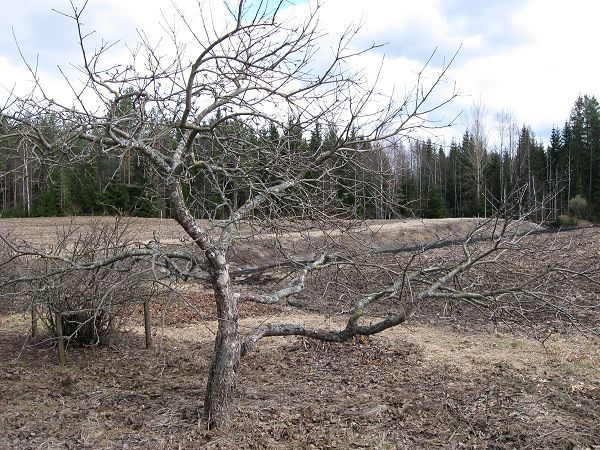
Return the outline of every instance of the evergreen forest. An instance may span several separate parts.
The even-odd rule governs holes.
[[[307,186],[318,183],[322,209],[335,206],[335,212],[349,218],[385,219],[402,216],[411,216],[431,218],[488,216],[516,197],[523,212],[536,211],[534,219],[555,221],[565,226],[578,219],[600,221],[600,106],[594,96],[582,95],[577,98],[563,126],[554,128],[547,146],[537,139],[529,126],[517,124],[511,115],[503,112],[495,115],[492,126],[483,127],[480,109],[476,110],[461,140],[442,146],[429,139],[398,139],[384,143],[375,143],[368,153],[351,146],[337,165],[335,160],[322,167],[311,167],[306,174]],[[57,118],[51,114],[35,119],[44,136],[29,137],[15,131],[17,124],[0,123],[0,217],[14,217],[125,214],[146,217],[169,217],[169,208],[159,178],[154,175],[151,166],[138,155],[112,153],[101,150],[86,142],[60,140],[65,128]],[[227,139],[244,139],[249,152],[259,152],[263,145],[282,149],[283,153],[299,155],[329,146],[341,139],[336,124],[318,124],[311,129],[303,129],[300,120],[291,118],[285,127],[228,120],[219,126],[214,140],[198,143],[197,160],[219,159],[221,166],[235,165],[235,158],[228,154]],[[194,192],[201,193],[192,200],[192,208],[197,218],[226,218],[228,209],[223,205],[238,206],[251,195],[247,182],[236,185],[235,178],[212,172],[208,164],[198,164],[196,173],[188,174]],[[265,160],[258,164],[252,177],[265,183],[273,182],[269,167],[278,162]],[[153,145],[167,149],[174,141],[171,136],[165,135]],[[159,126],[161,118],[149,118],[149,126]],[[131,104],[123,106],[123,120],[127,120],[127,107],[136,107]],[[289,211],[302,216],[301,207]],[[69,145],[69,152],[60,151],[63,145]],[[360,136],[360,130],[352,130],[353,136]],[[219,113],[212,120],[219,121]]]

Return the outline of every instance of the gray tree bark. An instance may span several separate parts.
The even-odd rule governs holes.
[[[204,416],[209,427],[219,426],[225,423],[235,391],[236,381],[241,355],[241,342],[239,326],[239,315],[237,301],[231,289],[229,273],[224,254],[218,254],[211,262],[213,273],[213,288],[217,307],[218,329],[206,389],[204,405]]]
[[[185,202],[181,185],[176,177],[171,176],[168,181],[172,211],[174,217],[201,249],[205,252],[217,309],[218,329],[206,388],[204,404],[204,416],[209,427],[219,426],[226,422],[227,414],[234,394],[237,374],[241,356],[241,340],[239,326],[239,315],[237,301],[231,286],[231,282],[226,257],[226,247],[215,245],[205,230],[198,225]]]

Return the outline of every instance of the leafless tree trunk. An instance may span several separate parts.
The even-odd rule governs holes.
[[[469,160],[469,166],[471,169],[475,187],[475,201],[478,208],[481,206],[482,198],[485,203],[484,186],[485,186],[484,173],[487,160],[487,134],[485,122],[487,112],[480,98],[479,101],[473,104],[470,115],[470,121],[471,137],[473,141],[473,145],[470,154],[467,155]]]

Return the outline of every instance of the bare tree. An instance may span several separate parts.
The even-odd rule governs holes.
[[[473,184],[475,208],[478,210],[483,206],[485,212],[487,208],[487,203],[485,203],[485,185],[484,174],[487,161],[487,140],[486,119],[487,111],[481,99],[473,103],[470,113],[470,118],[471,144],[468,150],[467,155],[469,174]]]
[[[535,292],[536,275],[517,285],[492,287],[477,278],[461,284],[460,279],[479,267],[507,264],[506,253],[522,248],[523,231],[509,220],[490,219],[474,229],[461,244],[462,256],[430,265],[424,247],[409,254],[406,246],[373,250],[364,235],[350,233],[353,225],[331,186],[339,176],[337,170],[359,160],[356,155],[382,151],[373,144],[417,130],[441,126],[431,115],[457,94],[452,91],[446,101],[432,103],[432,93],[448,73],[444,64],[433,78],[419,74],[401,102],[379,95],[373,86],[350,70],[349,60],[362,53],[349,44],[355,31],[347,30],[333,50],[330,62],[317,71],[314,59],[319,47],[318,6],[304,21],[280,19],[282,1],[271,10],[266,1],[256,14],[241,0],[231,7],[225,29],[211,21],[211,10],[200,8],[200,23],[190,23],[188,14],[178,10],[179,23],[192,40],[182,43],[177,29],[171,28],[172,45],[167,52],[143,36],[129,63],[119,65],[103,59],[109,45],[90,52],[81,20],[83,9],[74,8],[69,16],[78,29],[83,62],[79,67],[82,86],[69,79],[77,106],[66,106],[46,96],[40,85],[31,96],[11,99],[2,112],[3,121],[24,137],[33,140],[48,155],[66,154],[82,159],[99,151],[127,165],[133,155],[143,159],[152,170],[146,175],[159,184],[168,201],[169,212],[193,242],[195,249],[176,250],[160,245],[160,238],[81,263],[69,260],[69,255],[51,256],[42,251],[16,246],[4,239],[12,259],[22,256],[58,259],[72,270],[93,270],[130,259],[143,261],[174,279],[195,279],[208,284],[214,293],[218,326],[204,401],[204,415],[209,426],[223,425],[233,397],[240,360],[260,339],[271,336],[303,336],[329,341],[346,341],[358,335],[371,335],[405,322],[425,300],[463,301],[489,312],[507,311],[522,292]],[[315,273],[350,269],[377,279],[375,291],[342,283],[336,286],[346,291],[335,298],[350,298],[345,325],[338,329],[322,329],[294,323],[264,323],[244,334],[240,327],[239,301],[279,304],[304,291]],[[249,273],[260,274],[283,270],[287,272],[269,289],[248,290],[234,280]],[[319,123],[337,127],[329,140],[309,151],[301,145],[302,137],[296,130],[313,130]],[[49,140],[30,118],[50,113],[60,118],[64,132]],[[244,251],[277,241],[274,261],[244,261]],[[264,126],[283,131],[279,136],[257,138],[251,126]],[[377,260],[381,255],[411,255],[389,268]],[[348,239],[360,249],[347,249]],[[74,143],[87,142],[83,150]],[[375,230],[362,227],[372,237]]]

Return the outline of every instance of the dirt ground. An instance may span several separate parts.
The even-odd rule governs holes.
[[[239,391],[229,427],[208,433],[199,417],[210,355],[213,324],[190,323],[156,329],[155,350],[144,350],[142,328],[135,326],[106,348],[73,349],[68,352],[68,367],[59,369],[55,349],[46,345],[28,345],[24,336],[26,325],[20,316],[3,316],[0,334],[0,395],[4,405],[0,414],[0,448],[383,448],[592,448],[600,444],[600,341],[573,335],[551,337],[544,344],[522,336],[476,332],[457,332],[437,324],[394,329],[372,339],[345,344],[327,344],[292,338],[278,338],[264,342],[242,362]],[[317,323],[321,317],[275,310],[270,315]],[[263,315],[246,320],[263,320]]]
[[[448,219],[402,219],[353,223],[354,233],[359,235],[362,241],[371,245],[384,245],[397,242],[404,244],[417,244],[434,241],[438,239],[450,239],[461,237],[482,219],[466,218],[462,219],[450,218]],[[44,246],[64,228],[76,235],[89,229],[92,224],[96,226],[113,226],[117,218],[109,216],[97,217],[62,217],[38,218],[0,219],[0,233],[8,234],[12,237],[23,239],[35,246]],[[142,218],[124,218],[121,228],[126,227],[123,237],[143,242],[153,241],[157,236],[163,244],[178,244],[191,241],[174,219]],[[286,242],[305,240],[310,241],[325,235],[330,239],[340,238],[343,233],[341,229],[327,230],[328,224],[308,224],[290,228],[295,232],[279,235],[260,229],[260,224],[250,226],[245,226],[242,231],[242,235],[253,239],[253,256],[256,256],[257,239],[267,247],[272,244],[275,239]],[[214,233],[219,231],[219,222],[215,222]],[[198,221],[206,225],[207,221]]]
[[[545,337],[543,342],[517,330],[499,332],[492,327],[470,326],[468,320],[458,322],[432,315],[373,337],[343,344],[327,344],[299,338],[272,338],[260,342],[256,349],[243,360],[239,375],[239,387],[229,426],[208,432],[199,418],[216,325],[210,318],[210,295],[198,292],[187,296],[193,308],[181,303],[153,304],[154,349],[145,350],[139,309],[132,309],[130,318],[109,346],[98,348],[69,348],[66,368],[59,368],[55,346],[41,337],[34,341],[28,339],[29,318],[8,308],[0,309],[0,449],[127,448],[162,449],[312,448],[316,449],[513,448],[600,448],[600,339],[574,332],[557,332]],[[327,327],[340,327],[337,316],[322,317],[312,307],[242,306],[243,330],[263,321],[300,321]],[[41,229],[20,228],[21,232],[38,234]],[[597,252],[596,246],[583,250]]]

